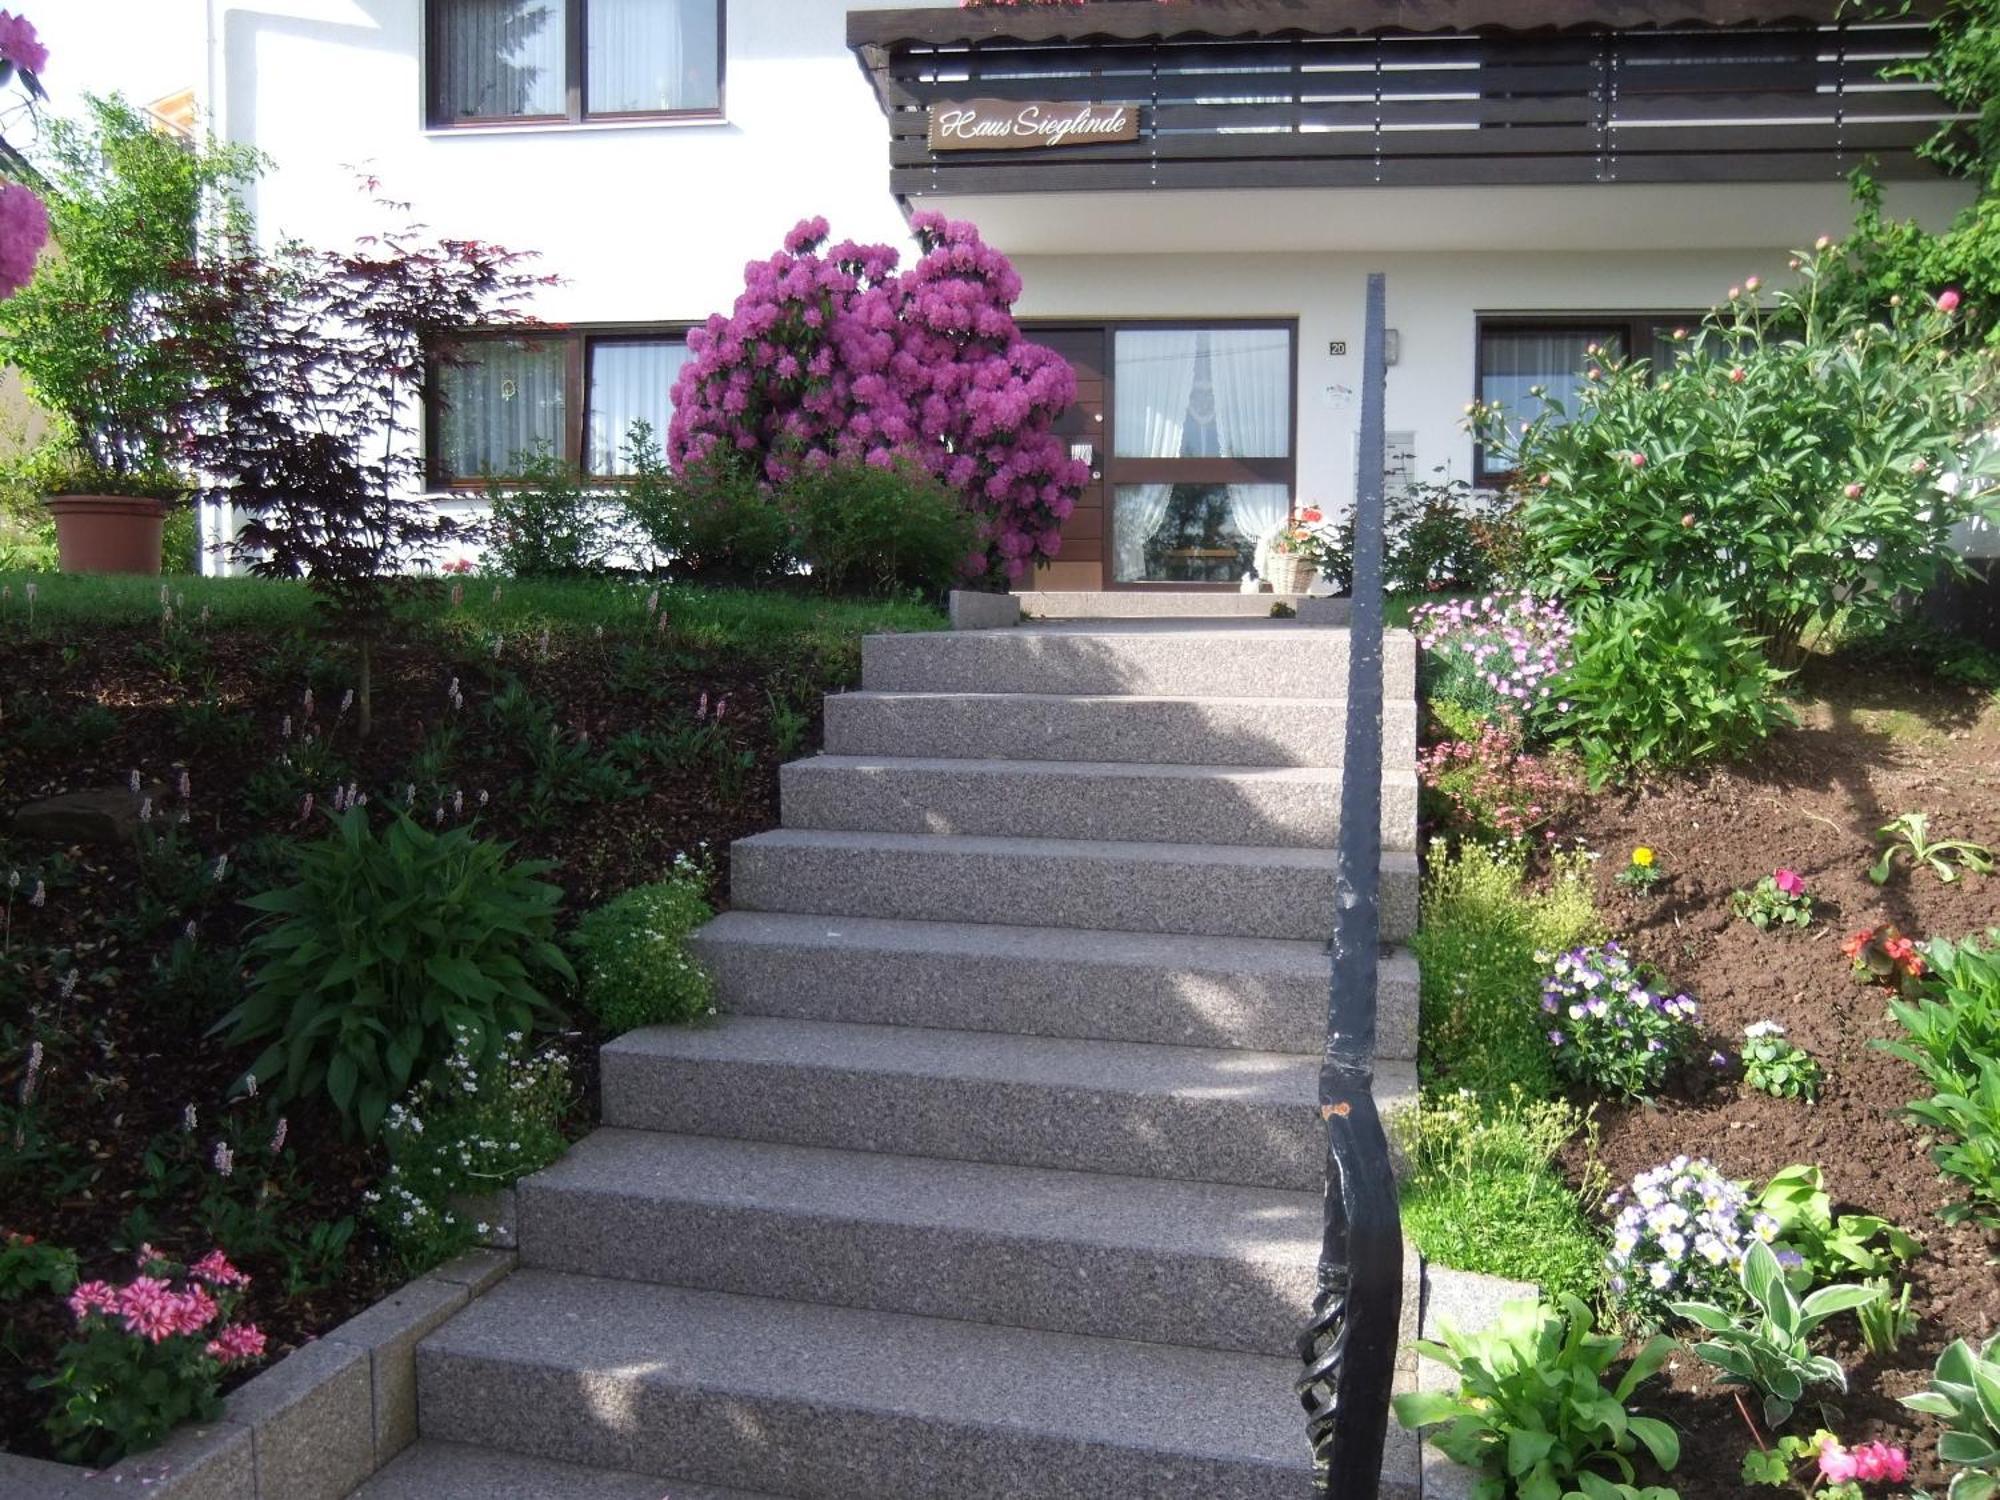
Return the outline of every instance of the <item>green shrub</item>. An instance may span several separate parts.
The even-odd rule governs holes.
[[[934,594],[948,589],[979,544],[974,518],[948,488],[909,463],[886,469],[860,464],[839,464],[820,470],[804,470],[784,487],[781,499],[791,513],[797,555],[810,566],[815,582],[831,593],[886,593],[912,587]]]
[[[1472,488],[1465,480],[1442,479],[1412,484],[1384,500],[1384,587],[1392,593],[1426,595],[1448,592],[1480,594],[1498,587],[1520,561],[1520,531],[1508,505]],[[1351,510],[1327,544],[1322,570],[1342,593],[1351,589],[1355,524]]]
[[[1467,842],[1453,857],[1434,841],[1422,906],[1422,923],[1411,944],[1420,964],[1422,991],[1420,1046],[1428,1084],[1467,1087],[1495,1099],[1517,1084],[1529,1098],[1551,1098],[1559,1091],[1538,1003],[1546,966],[1536,955],[1571,948],[1602,938],[1603,930],[1592,900],[1586,861],[1576,857],[1559,858],[1548,888],[1537,892],[1523,888],[1524,860],[1518,849]]]
[[[512,1033],[527,1033],[559,1013],[542,988],[550,980],[574,982],[573,969],[552,940],[561,889],[540,879],[547,862],[508,860],[508,846],[476,839],[465,826],[432,833],[400,813],[381,835],[370,827],[364,807],[339,815],[330,836],[297,848],[295,883],[251,897],[246,904],[265,914],[245,954],[252,971],[247,998],[216,1026],[234,1043],[268,1043],[249,1070],[278,1103],[325,1094],[346,1126],[374,1137],[389,1106],[421,1081],[443,1079],[448,1057],[464,1050],[481,1071],[495,1065]]]
[[[1938,1442],[1941,1461],[1961,1468],[1952,1480],[1948,1500],[1990,1500],[2000,1493],[2000,1334],[1987,1338],[1977,1349],[1965,1339],[1956,1340],[1941,1353],[1927,1391],[1901,1398],[1906,1407],[1941,1419],[1948,1429]]]
[[[1574,642],[1574,661],[1553,687],[1563,707],[1550,727],[1556,738],[1578,750],[1595,785],[1637,768],[1674,769],[1741,754],[1794,717],[1772,694],[1783,675],[1766,662],[1754,640],[1738,631],[1719,599],[1673,590],[1609,599],[1584,615]]]
[[[1593,1299],[1603,1283],[1603,1249],[1587,1217],[1604,1186],[1601,1169],[1591,1164],[1581,1190],[1569,1187],[1556,1165],[1558,1155],[1586,1123],[1578,1111],[1564,1102],[1530,1100],[1516,1086],[1499,1099],[1483,1102],[1466,1089],[1429,1098],[1420,1109],[1397,1115],[1394,1130],[1410,1166],[1401,1189],[1403,1227],[1427,1258],[1442,1265],[1535,1283],[1550,1297],[1565,1293]]]
[[[569,464],[545,441],[513,457],[513,477],[490,481],[486,490],[491,509],[490,551],[494,565],[514,578],[533,579],[574,577],[604,570],[617,547],[609,530],[609,503],[585,490]]]
[[[1441,1327],[1442,1344],[1419,1342],[1418,1353],[1448,1367],[1460,1378],[1457,1391],[1404,1394],[1393,1401],[1398,1422],[1408,1428],[1445,1424],[1430,1440],[1446,1457],[1480,1474],[1471,1493],[1481,1500],[1555,1500],[1580,1494],[1590,1500],[1673,1500],[1674,1492],[1659,1486],[1635,1490],[1633,1457],[1643,1448],[1663,1472],[1676,1468],[1680,1441],[1667,1423],[1631,1412],[1629,1402],[1640,1384],[1657,1372],[1675,1346],[1672,1339],[1659,1335],[1642,1348],[1613,1386],[1602,1383],[1624,1346],[1622,1338],[1594,1333],[1590,1310],[1579,1299],[1566,1295],[1555,1305],[1523,1299],[1505,1303],[1492,1329],[1472,1335]]]
[[[473,1219],[476,1200],[554,1162],[567,1146],[561,1125],[570,1095],[568,1063],[554,1048],[528,1057],[511,1040],[493,1062],[480,1067],[469,1048],[456,1049],[446,1060],[444,1083],[425,1082],[389,1111],[383,1128],[390,1164],[380,1190],[365,1194],[377,1223],[410,1275],[420,1275],[483,1239],[487,1226]]]
[[[685,855],[680,855],[668,879],[627,891],[584,916],[573,937],[581,959],[583,1003],[612,1034],[654,1024],[688,1022],[714,1013],[714,982],[690,952],[687,938],[713,915],[706,898],[707,871]]]
[[[1497,404],[1476,410],[1470,423],[1482,442],[1517,464],[1525,480],[1521,513],[1534,577],[1576,605],[1679,588],[1691,597],[1717,600],[1739,636],[1755,637],[1776,666],[1795,668],[1807,643],[1844,611],[1858,621],[1889,614],[1901,596],[1921,591],[1942,569],[1961,567],[1948,542],[1955,525],[1990,508],[2000,451],[1966,439],[1983,428],[1991,375],[1982,362],[1953,353],[1954,314],[1926,297],[1909,298],[1875,322],[1852,298],[1819,296],[1820,280],[1834,273],[1844,251],[1832,245],[1801,256],[1796,283],[1761,305],[1754,280],[1706,319],[1698,333],[1675,339],[1670,369],[1604,354],[1570,410],[1557,401],[1516,433]]]
[[[626,445],[627,465],[638,473],[622,495],[626,518],[642,543],[676,575],[712,583],[759,583],[788,574],[793,566],[791,523],[785,512],[749,467],[720,457],[668,472],[649,429],[636,422]]]

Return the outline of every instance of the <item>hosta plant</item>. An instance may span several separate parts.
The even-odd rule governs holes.
[[[1698,1325],[1708,1336],[1692,1348],[1697,1357],[1719,1370],[1721,1384],[1746,1386],[1761,1394],[1763,1419],[1771,1430],[1785,1426],[1809,1387],[1826,1386],[1845,1393],[1846,1373],[1835,1359],[1812,1351],[1811,1336],[1832,1316],[1878,1299],[1880,1290],[1850,1283],[1820,1288],[1801,1299],[1787,1284],[1775,1253],[1762,1242],[1751,1245],[1742,1267],[1741,1284],[1751,1312],[1741,1316],[1711,1302],[1675,1302],[1670,1310]]]
[[[559,1015],[546,986],[575,981],[571,966],[552,939],[561,889],[539,878],[549,867],[545,862],[510,860],[506,845],[476,839],[466,825],[433,832],[398,813],[383,833],[371,828],[365,807],[351,807],[335,819],[331,835],[299,847],[295,883],[251,897],[246,904],[265,915],[246,952],[252,974],[247,997],[216,1026],[234,1043],[267,1043],[249,1070],[277,1102],[324,1096],[346,1124],[373,1138],[390,1104],[426,1078],[443,1082],[448,1057],[464,1049],[482,1070],[497,1063],[511,1033],[529,1033]]]
[[[1788,1280],[1797,1292],[1816,1282],[1843,1275],[1881,1276],[1915,1258],[1923,1248],[1915,1237],[1879,1215],[1835,1213],[1820,1166],[1794,1163],[1774,1173],[1755,1197],[1753,1207],[1776,1224],[1775,1242],[1782,1265],[1789,1250],[1800,1259],[1796,1266],[1785,1265]]]
[[[1671,1471],[1679,1461],[1679,1439],[1665,1422],[1632,1413],[1629,1402],[1639,1385],[1658,1370],[1674,1346],[1667,1336],[1654,1337],[1609,1386],[1605,1382],[1624,1341],[1594,1331],[1590,1311],[1580,1299],[1566,1294],[1557,1306],[1524,1298],[1504,1304],[1491,1330],[1468,1334],[1441,1327],[1441,1343],[1421,1342],[1417,1351],[1459,1375],[1456,1392],[1422,1392],[1395,1397],[1394,1412],[1404,1428],[1442,1426],[1429,1439],[1442,1454],[1478,1474],[1469,1492],[1473,1500],[1558,1500],[1577,1494],[1592,1500],[1672,1500],[1673,1492],[1657,1485],[1637,1489],[1633,1459],[1643,1450],[1662,1471]]]
[[[1947,1500],[1991,1500],[2000,1493],[2000,1335],[1994,1335],[1977,1348],[1963,1338],[1954,1342],[1939,1356],[1928,1390],[1901,1399],[1906,1407],[1944,1420],[1947,1430],[1938,1440],[1939,1459],[1956,1467]]]
[[[1962,839],[1929,839],[1927,814],[1920,812],[1904,813],[1878,829],[1878,837],[1886,842],[1881,854],[1867,874],[1876,885],[1886,884],[1900,856],[1913,868],[1927,864],[1942,884],[1955,883],[1966,869],[1983,875],[1995,872],[1993,851],[1983,845]]]
[[[1933,1092],[1909,1105],[1909,1115],[1936,1137],[1931,1156],[1941,1171],[1968,1187],[1968,1198],[1943,1212],[1948,1223],[1971,1218],[1989,1226],[2000,1224],[2000,929],[1957,943],[1939,939],[1927,945],[1932,978],[1917,999],[1891,1001],[1890,1010],[1907,1039],[1877,1044],[1916,1068]]]

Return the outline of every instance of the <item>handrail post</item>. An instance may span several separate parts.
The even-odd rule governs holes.
[[[1313,1319],[1297,1342],[1306,1371],[1297,1384],[1324,1493],[1332,1500],[1376,1500],[1383,1461],[1402,1299],[1402,1244],[1396,1187],[1386,1139],[1372,1095],[1380,932],[1385,422],[1385,278],[1377,272],[1368,277],[1357,480],[1346,716],[1327,1038],[1320,1083],[1321,1112],[1328,1129],[1324,1236]]]

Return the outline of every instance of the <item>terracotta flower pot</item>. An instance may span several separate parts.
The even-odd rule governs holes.
[[[159,575],[161,571],[163,526],[169,507],[159,500],[131,496],[61,495],[48,497],[45,502],[55,520],[61,572]]]

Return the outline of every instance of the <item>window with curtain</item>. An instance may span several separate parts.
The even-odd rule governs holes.
[[[722,0],[431,0],[430,118],[434,125],[516,120],[556,120],[720,113],[722,74]]]
[[[632,471],[625,452],[633,423],[642,420],[651,426],[653,443],[663,450],[672,413],[672,386],[690,355],[683,340],[597,339],[590,344],[587,376],[589,395],[586,436],[585,471],[594,475],[621,475]]]
[[[1112,362],[1113,450],[1109,460],[1112,579],[1121,583],[1237,583],[1251,567],[1259,541],[1282,524],[1290,511],[1293,476],[1293,332],[1288,325],[1223,328],[1122,328],[1115,331]]]
[[[1483,403],[1499,402],[1512,432],[1542,414],[1551,401],[1559,402],[1567,413],[1575,414],[1577,393],[1594,361],[1591,345],[1618,358],[1633,350],[1656,370],[1670,366],[1674,357],[1673,329],[1699,327],[1700,313],[1628,315],[1562,320],[1481,319],[1478,331],[1476,398]],[[1475,479],[1499,480],[1513,470],[1512,455],[1475,447]],[[1532,394],[1535,387],[1544,388],[1543,397]]]
[[[514,458],[543,442],[581,474],[614,479],[632,471],[625,452],[632,424],[640,419],[652,425],[654,442],[663,450],[672,413],[672,387],[688,357],[684,329],[598,327],[544,335],[479,337],[466,342],[435,370],[436,401],[430,420],[430,478],[438,486],[474,486],[518,471]]]
[[[516,472],[515,457],[544,444],[560,452],[564,437],[566,349],[558,338],[480,339],[463,346],[436,374],[440,409],[436,424],[438,467],[451,478],[472,478]]]

